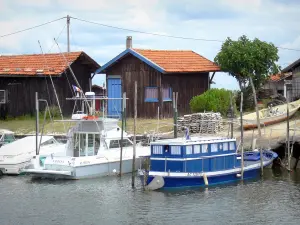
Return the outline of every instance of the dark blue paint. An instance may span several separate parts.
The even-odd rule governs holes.
[[[108,83],[107,88],[108,94],[108,98],[122,98],[122,90],[121,79],[119,78],[108,78]],[[112,99],[108,100],[108,117],[120,117],[121,113],[121,104],[122,100],[120,99]]]

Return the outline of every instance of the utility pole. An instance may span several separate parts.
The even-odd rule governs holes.
[[[67,51],[69,54],[70,50],[70,17],[71,16],[67,15]]]

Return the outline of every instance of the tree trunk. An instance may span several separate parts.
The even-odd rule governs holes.
[[[254,101],[256,113],[257,122],[258,134],[260,138],[261,136],[261,132],[260,121],[258,108],[257,99],[256,92],[253,82],[251,75],[249,78],[251,87],[253,92],[254,97]]]

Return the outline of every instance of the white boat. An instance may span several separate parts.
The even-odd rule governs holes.
[[[25,167],[30,164],[33,157],[36,153],[36,136],[28,136],[14,141],[9,144],[7,144],[0,148],[0,175],[5,174],[12,174],[16,175],[20,174],[21,170]],[[44,149],[48,149],[49,148],[54,149],[65,145],[58,142],[53,136],[42,136],[40,148],[40,152],[43,153]],[[40,135],[37,140],[40,142]]]
[[[5,129],[0,129],[0,147],[10,143],[14,141],[15,141],[14,131],[13,133],[12,131]]]
[[[51,153],[51,148],[46,155],[40,155],[32,159],[32,163],[22,170],[25,174],[30,174],[35,177],[61,179],[77,179],[106,176],[120,173],[120,162],[121,142],[122,144],[122,173],[128,173],[132,171],[133,149],[133,144],[126,132],[123,132],[123,141],[121,141],[122,132],[118,124],[118,119],[114,119],[105,117],[98,117],[94,115],[94,96],[90,96],[88,100],[85,98],[76,97],[75,100],[82,100],[82,109],[88,108],[88,112],[84,114],[84,110],[78,113],[72,115],[72,119],[67,121],[76,121],[76,125],[70,129],[67,135],[68,139],[64,151],[59,151]],[[151,155],[149,147],[144,147],[138,144],[136,147],[136,170],[142,157]],[[88,107],[84,107],[87,100],[91,102]],[[95,93],[88,92],[90,95]],[[103,99],[108,101],[108,98]]]
[[[61,152],[58,154],[53,153],[45,157],[40,155],[40,157],[33,159],[31,164],[22,170],[25,174],[30,174],[36,177],[43,178],[66,179],[77,179],[97,177],[119,174],[120,160],[121,129],[116,125],[113,129],[111,125],[107,131],[105,128],[100,132],[95,132],[93,127],[97,122],[97,126],[102,127],[103,121],[99,119],[98,121],[80,121],[77,126],[77,128],[72,130],[66,145],[65,156]],[[133,149],[133,144],[126,132],[123,132],[122,173],[128,173],[132,171]],[[151,155],[149,147],[144,147],[138,144],[136,147],[136,170],[141,162],[142,157]]]
[[[287,104],[283,104],[271,108],[267,108],[259,110],[259,113],[260,123],[265,125],[265,126],[274,124],[285,120],[288,118],[287,113]],[[256,112],[254,112],[243,116],[244,123],[243,125],[244,129],[247,129],[256,128],[257,126]],[[289,103],[289,117],[292,117],[297,111],[300,107],[300,100],[298,100],[293,102]]]

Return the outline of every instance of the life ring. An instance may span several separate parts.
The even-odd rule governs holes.
[[[93,120],[98,119],[98,116],[89,115],[84,117],[83,118],[83,119],[88,120]]]

